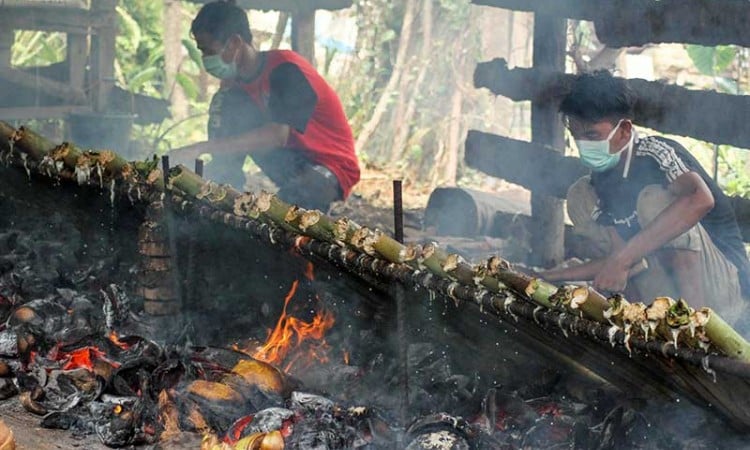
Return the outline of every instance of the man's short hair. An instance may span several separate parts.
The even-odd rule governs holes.
[[[246,12],[231,1],[220,1],[205,4],[200,10],[191,25],[191,32],[194,36],[199,33],[205,33],[223,44],[233,35],[238,34],[246,43],[251,44],[253,39]]]
[[[560,111],[566,116],[589,122],[597,122],[607,119],[634,119],[635,95],[628,85],[626,80],[614,77],[609,71],[600,70],[589,73],[583,73],[576,76],[570,86],[568,92],[560,104]]]

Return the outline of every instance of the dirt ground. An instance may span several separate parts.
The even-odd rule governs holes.
[[[99,442],[97,436],[91,436],[81,439],[74,437],[70,431],[44,429],[39,426],[39,418],[25,411],[18,401],[10,401],[0,402],[0,417],[14,434],[17,450],[51,450],[64,449],[107,450],[108,448]]]

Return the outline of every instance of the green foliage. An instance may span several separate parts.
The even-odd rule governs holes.
[[[65,35],[61,33],[52,33],[48,32],[24,30],[15,32],[15,39],[12,48],[11,65],[15,67],[25,67],[44,66],[63,61],[66,55],[66,42]]]
[[[695,45],[686,45],[687,52],[697,69],[704,75],[715,76],[724,72],[733,64],[738,53],[736,47],[732,46],[724,46],[710,47]]]

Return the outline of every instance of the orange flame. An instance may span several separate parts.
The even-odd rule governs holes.
[[[62,368],[64,370],[72,370],[80,368],[85,368],[93,371],[95,361],[100,360],[104,361],[116,368],[121,365],[118,363],[107,359],[105,353],[95,347],[82,347],[84,348],[77,349],[69,353],[65,353],[61,354],[60,360],[67,359],[66,362]]]
[[[120,341],[119,337],[115,331],[111,331],[108,337],[109,340],[118,347],[123,350],[127,350],[132,347],[128,344],[124,342]]]
[[[314,267],[312,263],[308,262],[306,266],[305,274],[304,274],[307,279],[312,281],[313,279],[314,281]]]
[[[349,365],[350,361],[350,355],[348,351],[344,350],[343,355],[344,363],[347,365]]]
[[[315,360],[322,362],[328,362],[327,351],[328,346],[324,339],[325,333],[335,324],[335,319],[332,313],[326,310],[322,310],[316,314],[312,321],[308,323],[287,314],[287,308],[297,289],[299,282],[295,280],[290,290],[286,296],[284,306],[280,317],[274,329],[270,333],[266,343],[252,355],[256,359],[278,366],[287,360],[292,350],[297,350],[307,340],[307,353],[298,352],[291,356],[284,369],[287,373],[299,361],[303,359],[309,363]]]

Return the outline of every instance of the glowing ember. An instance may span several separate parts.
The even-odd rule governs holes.
[[[344,350],[343,355],[344,363],[347,365],[349,365],[350,361],[350,356],[348,351]]]
[[[128,344],[121,341],[120,340],[116,332],[115,331],[111,331],[108,337],[110,341],[118,347],[123,350],[127,350],[131,348],[131,345]]]
[[[314,280],[314,267],[312,263],[308,261],[305,272],[305,277],[309,280]]]
[[[110,360],[106,357],[105,353],[95,347],[84,347],[68,353],[61,353],[59,356],[59,360],[67,360],[62,368],[64,370],[72,370],[80,368],[85,368],[93,371],[95,360],[101,360],[116,368],[120,366],[120,364]]]
[[[322,362],[328,362],[327,352],[328,346],[324,339],[325,333],[336,323],[333,314],[326,310],[318,311],[312,321],[308,323],[287,314],[287,308],[298,287],[298,282],[296,279],[286,297],[282,313],[274,329],[270,334],[265,344],[252,355],[256,359],[278,366],[287,361],[284,370],[288,372],[299,361],[310,363],[316,360]],[[307,352],[297,352],[287,360],[292,350],[296,350],[306,342]]]

